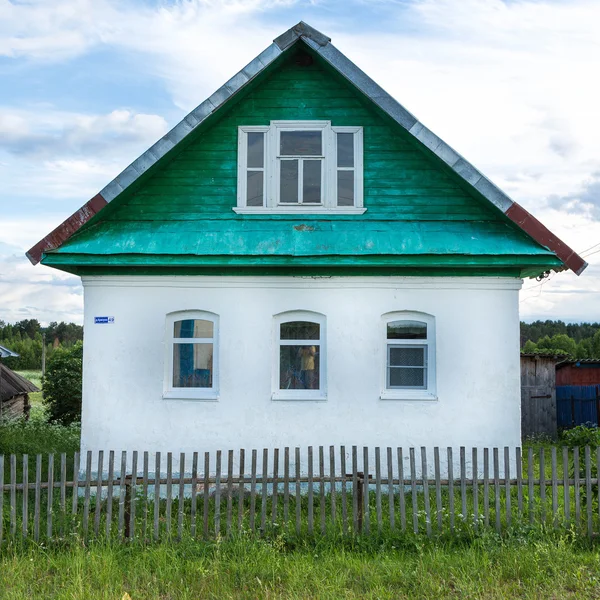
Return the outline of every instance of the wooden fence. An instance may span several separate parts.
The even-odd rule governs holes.
[[[251,451],[181,454],[100,452],[86,455],[0,456],[0,545],[11,540],[104,539],[117,541],[223,537],[240,534],[273,535],[366,535],[411,533],[435,536],[492,529],[500,533],[517,526],[540,526],[557,529],[568,528],[591,537],[600,531],[598,471],[600,450],[559,448],[521,449],[434,448],[432,452],[423,449],[338,447],[318,448]]]

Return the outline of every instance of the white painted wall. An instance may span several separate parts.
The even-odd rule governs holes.
[[[82,450],[196,451],[330,445],[480,447],[520,446],[520,385],[518,291],[522,281],[510,278],[429,278],[403,277],[341,278],[298,278],[190,277],[84,277],[85,323]],[[218,401],[163,399],[166,313],[183,309],[209,311],[220,315],[220,395]],[[273,338],[273,315],[290,310],[310,310],[327,316],[327,401],[272,401]],[[402,310],[421,311],[435,316],[437,343],[437,400],[381,400],[385,356],[381,322],[383,313]],[[114,324],[94,325],[94,316],[114,316]]]

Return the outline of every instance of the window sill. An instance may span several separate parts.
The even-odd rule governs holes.
[[[294,206],[288,207],[233,207],[233,211],[237,214],[316,214],[339,215],[360,215],[366,212],[368,208],[360,207],[350,207],[336,208],[316,207]]]
[[[380,400],[389,400],[412,401],[438,401],[438,397],[435,393],[424,391],[413,391],[407,390],[405,391],[386,391],[381,393]]]
[[[219,399],[219,395],[217,391],[202,392],[178,391],[172,391],[164,391],[162,397],[165,400],[188,400],[206,402],[217,402]]]
[[[312,394],[308,393],[304,390],[299,390],[298,393],[282,391],[274,392],[271,398],[274,401],[290,401],[313,402],[323,402],[327,401],[327,396],[323,393],[320,392]]]

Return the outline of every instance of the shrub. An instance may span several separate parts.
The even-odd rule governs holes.
[[[49,360],[43,381],[44,399],[48,406],[48,417],[50,422],[58,422],[64,424],[79,422],[81,418],[82,392],[82,361],[83,347],[82,342],[78,342],[70,348],[57,348]]]
[[[562,432],[562,439],[565,445],[572,448],[589,446],[593,449],[600,446],[600,430],[596,424],[592,423],[587,423]]]

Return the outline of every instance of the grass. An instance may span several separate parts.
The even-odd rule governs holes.
[[[341,546],[326,540],[288,547],[283,540],[240,540],[170,544],[148,547],[134,546],[73,545],[67,548],[47,548],[32,545],[25,549],[7,548],[0,556],[0,586],[3,600],[38,599],[121,599],[127,592],[133,600],[235,598],[360,599],[412,598],[480,598],[484,599],[523,598],[600,598],[600,567],[598,550],[565,538],[531,541],[488,537],[466,544],[437,545],[414,541],[404,545],[370,543]]]

